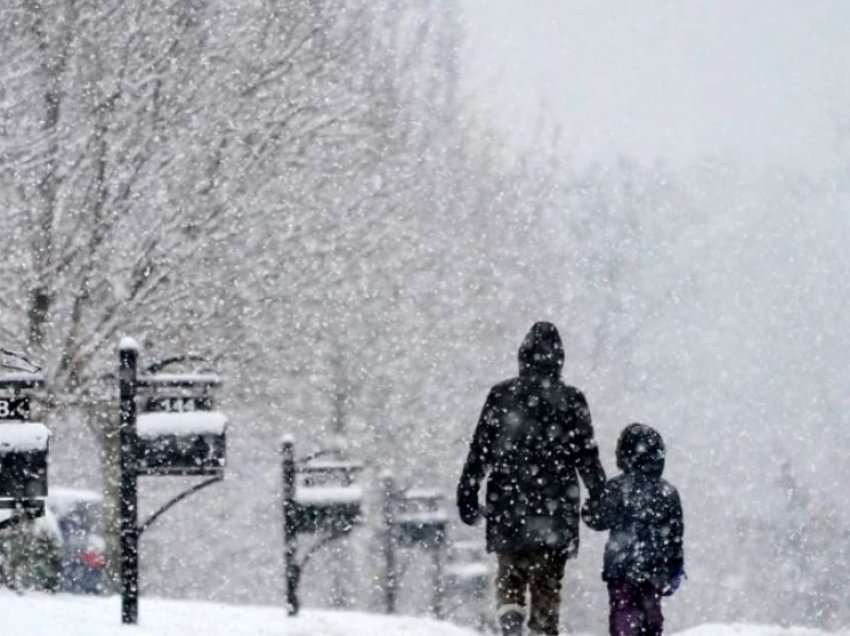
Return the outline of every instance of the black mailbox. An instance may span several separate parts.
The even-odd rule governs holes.
[[[326,531],[333,533],[346,532],[360,522],[363,494],[362,487],[356,483],[356,477],[362,469],[361,463],[339,460],[312,460],[298,467],[296,474],[295,495],[297,531],[312,533]]]
[[[47,496],[47,461],[50,433],[42,423],[0,424],[0,508],[9,508],[28,505]]]
[[[490,586],[493,579],[493,572],[486,555],[484,543],[477,541],[455,541],[448,544],[448,561],[444,570],[444,586],[448,591],[448,597],[453,600],[451,612],[453,621],[460,623],[470,623],[483,632],[489,623],[490,611],[486,600],[490,598]]]
[[[487,561],[484,545],[477,541],[461,541],[450,544],[448,554],[448,564],[446,568],[446,575],[450,586],[479,594],[486,589],[492,573]]]
[[[226,464],[226,435],[227,419],[224,414],[214,411],[189,411],[185,412],[166,412],[146,413],[139,416],[137,424],[137,472],[141,475],[185,475],[189,476],[208,475],[212,476],[222,474]]]
[[[47,461],[49,446],[50,432],[43,424],[31,422],[30,394],[44,385],[43,377],[37,373],[21,372],[0,376],[0,508],[15,508],[42,509],[47,492]]]
[[[221,384],[219,377],[211,373],[158,373],[138,378],[138,385],[145,390],[142,399],[142,413],[137,420],[137,471],[139,475],[222,476],[226,463],[226,437],[227,419],[225,415],[214,410],[213,390]]]
[[[444,496],[439,491],[414,489],[406,491],[398,497],[395,518],[399,541],[403,545],[419,545],[429,548],[436,548],[445,543],[448,518],[443,503]]]

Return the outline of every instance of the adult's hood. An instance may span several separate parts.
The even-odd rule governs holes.
[[[662,437],[656,430],[646,424],[634,423],[626,427],[621,434],[617,444],[616,456],[617,460],[617,466],[626,473],[640,473],[646,476],[657,479],[663,474],[666,450]]]
[[[537,322],[531,328],[520,346],[518,357],[520,376],[560,377],[564,362],[564,352],[562,340],[554,324],[547,322]]]

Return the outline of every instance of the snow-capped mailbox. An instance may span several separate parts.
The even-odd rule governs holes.
[[[217,375],[204,373],[174,374],[162,373],[140,377],[138,384],[144,391],[142,398],[142,411],[137,420],[137,471],[139,475],[222,475],[226,464],[226,439],[227,417],[214,409],[213,389],[222,383]]]
[[[448,543],[447,561],[444,571],[443,584],[449,598],[460,601],[452,604],[451,614],[453,621],[463,623],[469,622],[480,631],[488,624],[490,588],[493,577],[493,571],[486,557],[485,544],[480,541],[458,541]]]
[[[224,472],[226,461],[226,436],[227,418],[223,413],[212,411],[146,413],[139,416],[137,424],[137,472],[141,475],[218,475]]]
[[[298,466],[296,474],[295,495],[295,503],[297,507],[297,531],[302,532],[313,532],[328,531],[332,533],[346,532],[360,522],[363,493],[362,487],[356,483],[356,477],[362,470],[362,463],[340,460],[312,460]]]
[[[22,505],[26,507],[28,502],[44,499],[47,495],[47,462],[50,433],[44,425],[39,423],[0,423],[0,508],[10,508]]]
[[[488,564],[484,545],[477,541],[460,541],[451,543],[448,552],[448,563],[445,573],[450,586],[457,589],[462,589],[479,594],[485,592],[492,573]]]
[[[394,522],[398,530],[398,538],[402,545],[418,545],[428,548],[436,548],[443,545],[446,539],[448,516],[444,506],[444,497],[442,493],[436,490],[412,489],[404,492],[398,497]]]
[[[0,376],[0,508],[42,508],[47,494],[47,466],[50,432],[43,424],[30,421],[31,417],[30,399],[33,392],[43,387],[44,381],[40,374],[23,372]]]

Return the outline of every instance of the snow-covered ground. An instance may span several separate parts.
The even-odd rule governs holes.
[[[105,598],[64,595],[27,594],[19,596],[3,590],[0,594],[0,614],[3,618],[3,633],[18,636],[107,636],[132,634],[138,636],[430,636],[475,636],[475,632],[442,622],[416,617],[391,617],[354,612],[305,611],[297,618],[288,618],[282,608],[230,605],[213,603],[141,599],[138,627],[125,629],[120,625],[120,602],[117,597]]]
[[[287,617],[281,608],[151,599],[143,599],[140,606],[140,621],[138,627],[124,628],[120,625],[120,603],[117,597],[107,598],[61,595],[28,594],[20,595],[0,590],[0,613],[3,617],[3,633],[19,636],[108,636],[133,634],[139,636],[283,636],[474,636],[476,632],[446,623],[418,617],[394,617],[356,612],[306,611],[297,618]],[[708,624],[680,632],[677,636],[828,636],[850,636],[850,631],[828,633],[810,629],[747,625],[722,625]]]
[[[850,633],[846,629],[839,632],[827,632],[815,629],[800,628],[796,627],[784,628],[773,626],[767,626],[736,624],[729,625],[719,624],[706,624],[680,632],[677,636],[828,636],[845,636]]]

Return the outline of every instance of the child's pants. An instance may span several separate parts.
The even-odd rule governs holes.
[[[661,636],[663,629],[663,620],[660,591],[649,582],[637,583],[626,580],[608,581],[609,599],[609,622],[610,636]]]
[[[498,570],[496,580],[496,596],[500,611],[516,609],[520,611],[524,610],[526,590],[530,592],[530,609],[528,625],[533,632],[548,635],[558,635],[561,582],[564,572],[566,557],[560,552],[542,550],[537,552],[517,553],[498,553]]]

